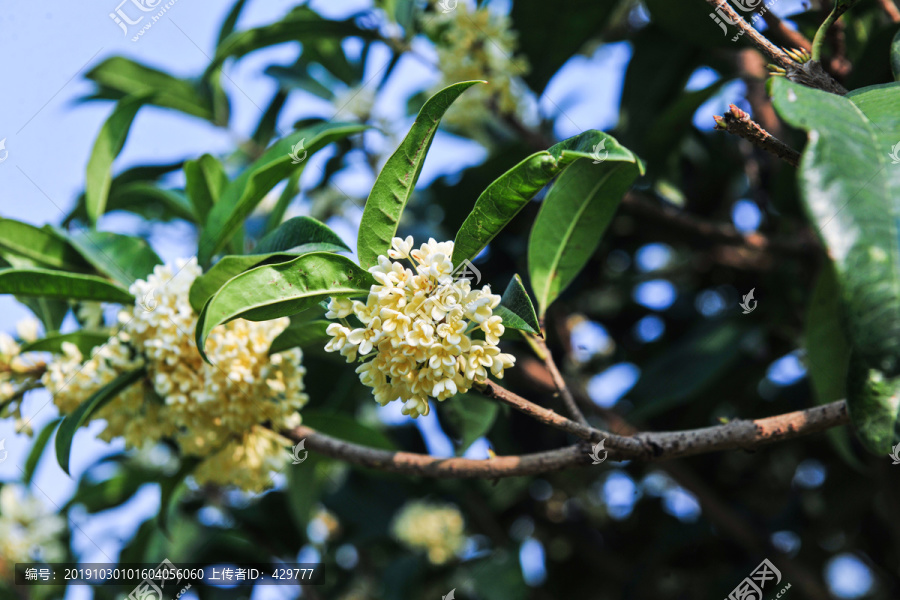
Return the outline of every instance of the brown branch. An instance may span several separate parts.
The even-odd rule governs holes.
[[[645,432],[630,436],[619,436],[592,429],[581,433],[592,437],[598,434],[606,436],[609,458],[616,460],[632,459],[654,461],[734,449],[750,450],[763,445],[819,432],[849,422],[846,403],[840,402],[752,421],[736,420],[725,425],[675,432]],[[438,458],[417,453],[384,451],[343,441],[326,435],[306,426],[301,426],[282,433],[296,443],[305,439],[307,449],[356,465],[405,474],[439,478],[481,478],[488,479],[544,473],[589,464],[587,444],[579,444],[547,452],[513,456],[500,456],[484,460],[457,458]],[[515,394],[502,395],[497,393],[498,386],[490,384],[493,397],[510,399],[514,407],[531,405],[527,400],[518,401]],[[582,425],[570,420],[572,432]]]
[[[570,390],[555,362],[544,338],[539,336],[529,336],[528,338],[530,343],[546,366],[551,376],[557,391],[561,397],[570,415],[582,425],[588,426],[588,421],[578,407]]]
[[[878,0],[881,6],[885,13],[886,13],[893,23],[900,23],[900,11],[897,7],[893,0]]]
[[[722,117],[715,116],[716,128],[738,136],[795,167],[799,166],[800,153],[772,135],[751,119],[750,115],[733,104],[731,104],[728,111]]]

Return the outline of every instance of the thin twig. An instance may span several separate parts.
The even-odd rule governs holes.
[[[706,0],[713,8],[717,13],[727,15],[729,22],[732,23],[746,35],[758,49],[768,56],[774,63],[786,69],[796,67],[796,63],[792,60],[790,56],[772,43],[751,25],[728,4],[727,0]]]
[[[770,153],[795,167],[799,166],[800,153],[769,133],[757,123],[751,119],[750,115],[733,104],[731,104],[728,111],[722,116],[715,116],[716,129],[724,130],[747,140],[756,146]]]
[[[900,11],[897,7],[893,0],[878,0],[881,6],[892,22],[896,23],[900,23]]]
[[[569,388],[561,374],[544,339],[538,336],[530,336],[532,344],[538,351],[538,356],[542,359],[550,373],[558,392],[562,399],[570,416],[582,425],[587,426],[588,422],[584,415],[578,407]]]

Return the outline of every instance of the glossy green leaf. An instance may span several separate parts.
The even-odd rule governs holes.
[[[271,24],[230,34],[219,44],[211,63],[207,69],[208,73],[217,68],[228,58],[240,58],[253,51],[290,41],[302,41],[304,45],[318,38],[342,38],[348,36],[360,37],[365,40],[376,39],[378,32],[374,30],[367,30],[357,27],[352,19],[342,20],[325,19],[307,6],[298,6],[282,19]]]
[[[213,205],[217,202],[228,183],[228,177],[220,161],[211,155],[205,154],[198,159],[186,161],[184,165],[184,172],[186,181],[185,188],[194,213],[200,223],[204,223]]]
[[[296,253],[276,252],[271,254],[251,255],[228,255],[224,256],[204,274],[194,280],[189,293],[189,300],[195,311],[199,313],[207,301],[229,280],[239,274],[252,268],[265,264],[273,264],[287,262],[297,257]]]
[[[523,331],[537,335],[541,335],[541,328],[531,300],[518,274],[516,274],[510,281],[502,296],[500,305],[494,310],[494,314],[501,316],[505,328]]]
[[[427,101],[420,111],[412,127],[400,145],[387,161],[374,184],[365,206],[359,230],[357,250],[362,267],[367,268],[376,264],[378,255],[386,255],[399,224],[400,217],[412,195],[440,121],[447,109],[464,91],[480,81],[468,81],[451,85],[438,92]]]
[[[276,142],[257,160],[225,188],[219,200],[213,207],[200,237],[198,259],[204,266],[224,246],[262,199],[281,181],[306,165],[308,157],[330,143],[364,130],[366,125],[337,123],[326,123],[298,131]],[[303,151],[298,148],[299,158],[308,155],[298,163],[291,157],[292,147],[302,142]]]
[[[551,146],[548,150],[532,154],[490,184],[479,196],[456,236],[452,263],[457,266],[465,259],[472,260],[528,203],[542,189],[577,159],[591,159],[595,147],[603,155],[608,143],[614,154],[626,157],[627,150],[620,147],[614,138],[601,131],[589,130]]]
[[[87,167],[85,190],[85,198],[87,215],[91,223],[95,223],[105,211],[112,181],[112,164],[123,148],[133,121],[139,110],[146,102],[146,96],[138,95],[124,98],[118,102],[112,113],[101,128],[93,147]]]
[[[799,182],[803,203],[833,262],[841,288],[851,345],[867,367],[883,371],[888,378],[900,373],[900,241],[900,169],[890,161],[892,148],[900,141],[900,83],[861,88],[841,97],[777,79],[773,83],[773,101],[779,113],[789,123],[809,132],[809,140],[800,163]]]
[[[91,267],[78,252],[69,243],[55,235],[52,230],[46,228],[40,229],[25,223],[10,219],[0,218],[0,249],[22,256],[34,262],[38,266],[79,272],[92,271]]]
[[[65,300],[40,297],[34,297],[16,296],[16,300],[28,307],[40,321],[48,334],[59,330],[65,317],[69,311],[69,303]]]
[[[256,267],[231,279],[208,301],[200,315],[196,331],[197,345],[205,359],[204,344],[210,332],[218,325],[239,317],[254,321],[263,321],[294,314],[328,297],[353,296],[367,294],[375,279],[346,257],[324,252],[317,252],[304,255],[285,263]]]
[[[162,261],[145,240],[135,237],[103,231],[83,231],[73,234],[61,233],[99,273],[103,274],[127,287],[139,279],[145,279]]]
[[[87,422],[95,412],[117,396],[121,392],[138,381],[146,375],[146,368],[141,368],[136,370],[122,374],[93,394],[71,413],[66,415],[57,433],[55,443],[57,459],[62,469],[69,475],[69,462],[72,442],[78,429]]]
[[[529,240],[528,251],[528,265],[531,284],[536,296],[540,317],[544,316],[548,307],[582,270],[599,245],[604,232],[612,220],[622,198],[643,170],[640,160],[625,148],[616,144],[608,148],[609,156],[598,164],[586,159],[578,160],[562,173],[549,191],[536,218]]]
[[[285,251],[291,251],[301,253],[316,251],[347,252],[351,250],[336,233],[323,223],[313,218],[305,216],[298,216],[284,222],[279,227],[262,238],[254,249],[252,254],[260,254]]]
[[[499,413],[500,406],[497,402],[472,394],[458,394],[451,399],[437,404],[442,425],[448,430],[448,434],[458,441],[456,454],[461,455],[479,438],[483,437],[492,427]]]
[[[12,269],[0,270],[0,294],[12,294],[24,296],[54,298],[66,300],[88,300],[130,304],[134,303],[134,297],[124,288],[106,279],[96,276],[70,273],[52,270],[34,268],[32,269]]]
[[[879,370],[870,368],[858,355],[852,353],[848,373],[847,386],[848,394],[847,403],[852,424],[859,440],[866,449],[875,454],[884,455],[891,453],[893,445],[900,441],[900,432],[898,426],[900,415],[900,377],[887,377]]]
[[[237,0],[233,5],[221,27],[217,38],[216,47],[220,46],[228,36],[234,32],[237,22],[243,10],[247,0]]]
[[[95,81],[101,89],[94,97],[119,100],[128,96],[143,95],[146,103],[166,108],[170,108],[208,120],[213,120],[212,106],[195,85],[188,81],[176,78],[169,74],[120,56],[114,56],[102,62],[87,73],[86,78]]]
[[[25,486],[30,485],[37,467],[43,455],[45,449],[49,441],[56,429],[63,420],[63,418],[55,418],[44,426],[35,439],[27,457],[23,469],[22,482]]]
[[[43,338],[23,345],[20,352],[28,352],[35,351],[61,353],[63,343],[73,343],[84,356],[90,356],[91,350],[95,347],[104,344],[109,341],[110,335],[108,332],[99,332],[83,330],[76,331],[64,334],[50,334]]]
[[[297,347],[302,348],[313,346],[321,348],[332,338],[326,332],[327,327],[333,322],[324,320],[315,320],[311,321],[293,322],[287,328],[274,339],[270,347],[269,354],[274,354]]]
[[[819,277],[814,289],[807,312],[805,334],[806,363],[810,380],[818,403],[825,404],[847,398],[847,375],[850,356],[850,347],[842,327],[843,316],[841,312],[840,288],[831,265],[826,265]],[[862,463],[853,453],[847,428],[841,427],[829,429],[826,434],[837,452],[848,464],[858,469],[862,467]]]

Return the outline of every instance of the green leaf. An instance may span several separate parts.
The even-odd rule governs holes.
[[[75,434],[80,427],[88,421],[95,412],[117,396],[121,392],[142,378],[146,373],[145,367],[122,374],[93,394],[76,409],[65,417],[61,424],[56,437],[56,453],[59,464],[64,471],[70,475],[69,462],[72,442]]]
[[[610,223],[622,198],[637,177],[643,173],[643,166],[633,154],[619,145],[611,150],[607,159],[599,164],[583,159],[574,163],[560,175],[544,200],[531,232],[528,248],[528,268],[532,287],[535,292],[539,308],[539,315],[542,319],[548,307],[576,277],[599,246],[603,233]]]
[[[899,29],[893,40],[891,46],[891,66],[895,80],[900,81],[900,31]]]
[[[145,279],[162,261],[145,240],[135,237],[103,231],[84,231],[74,234],[61,233],[81,254],[99,272],[127,287],[139,279]]]
[[[510,281],[502,296],[500,305],[494,310],[494,314],[501,316],[505,328],[515,329],[537,335],[542,335],[540,325],[532,303],[519,275],[517,273]]]
[[[321,222],[311,217],[299,216],[290,219],[262,238],[254,249],[252,254],[259,254],[286,251],[301,253],[317,251],[344,252],[350,252],[350,249],[335,232]]]
[[[834,264],[841,290],[851,345],[868,368],[881,370],[888,378],[900,374],[900,201],[900,169],[891,164],[890,152],[900,138],[900,82],[855,90],[844,96],[826,93],[776,78],[772,86],[774,106],[788,123],[809,132],[809,141],[803,153],[799,171],[799,183],[802,201]]]
[[[419,112],[412,127],[398,148],[387,161],[374,184],[365,206],[359,230],[357,249],[361,266],[367,268],[377,264],[377,256],[386,254],[396,233],[400,217],[413,192],[443,114],[464,91],[480,81],[468,81],[451,85],[438,92],[428,100]]]
[[[847,403],[851,422],[862,445],[872,453],[883,455],[891,453],[893,445],[900,441],[897,426],[900,415],[900,377],[886,377],[881,371],[868,367],[865,361],[854,353],[851,357],[847,383],[848,393]]]
[[[75,345],[84,356],[90,356],[91,350],[95,347],[104,344],[109,341],[110,335],[108,332],[99,332],[81,330],[63,334],[50,334],[42,339],[22,345],[21,352],[30,352],[35,351],[61,353],[63,343],[71,343]]]
[[[134,298],[127,290],[108,280],[97,276],[77,274],[44,269],[33,268],[31,269],[12,269],[0,270],[0,294],[13,294],[22,296],[56,298],[66,300],[88,300],[130,304],[134,303]]]
[[[554,145],[547,150],[532,154],[490,184],[480,195],[456,236],[452,261],[454,265],[459,265],[464,259],[473,260],[501,230],[531,201],[534,196],[567,167],[579,159],[591,159],[593,149],[604,150],[609,143],[612,154],[620,156],[620,159],[628,160],[630,153],[619,145],[615,138],[601,131],[589,130]]]
[[[818,403],[825,404],[846,398],[848,368],[850,357],[850,347],[841,325],[843,319],[840,302],[840,289],[833,268],[828,263],[820,274],[815,286],[807,312],[805,331],[806,362],[811,383]],[[862,468],[862,462],[853,454],[847,428],[831,428],[826,432],[836,451],[846,462],[855,468]]]
[[[220,161],[211,155],[205,154],[198,159],[186,161],[184,165],[184,172],[186,180],[186,191],[195,215],[201,224],[205,223],[208,214],[221,195],[228,183],[228,177]]]
[[[259,49],[291,41],[302,41],[305,46],[319,38],[340,38],[351,36],[369,40],[377,39],[377,30],[365,30],[356,26],[352,19],[342,20],[334,20],[324,19],[309,7],[301,6],[293,10],[281,20],[264,26],[230,34],[219,44],[215,55],[207,69],[207,74],[216,69],[228,58],[239,58]]]
[[[64,418],[56,418],[46,424],[35,439],[24,465],[22,477],[22,483],[27,486],[31,483],[34,474],[50,438]]]
[[[123,148],[133,121],[139,110],[146,102],[146,96],[139,95],[126,97],[119,101],[111,114],[102,127],[93,147],[87,167],[85,193],[87,214],[91,223],[95,223],[105,211],[112,180],[111,168],[114,160]]]
[[[298,347],[303,348],[311,346],[323,347],[331,337],[326,333],[326,329],[333,322],[324,320],[315,320],[313,321],[292,322],[289,326],[273,340],[269,350],[270,355]]]
[[[246,3],[246,0],[237,0],[232,7],[221,27],[217,38],[216,47],[220,46],[226,38],[234,32],[237,22]]]
[[[78,272],[92,271],[91,267],[71,245],[57,236],[48,228],[40,229],[25,223],[10,219],[0,218],[0,249],[11,252],[29,259],[39,266]]]
[[[337,123],[326,123],[298,131],[276,142],[256,161],[224,189],[220,199],[211,210],[200,238],[198,259],[201,264],[207,265],[212,257],[224,246],[266,194],[281,181],[307,164],[308,158],[295,165],[291,155],[293,145],[303,142],[304,151],[311,155],[330,143],[366,129],[366,125]]]
[[[68,302],[64,300],[52,299],[41,297],[23,297],[17,296],[16,299],[30,309],[41,322],[45,330],[48,334],[59,330],[65,317],[69,310],[69,306]]]
[[[239,317],[254,321],[263,321],[294,314],[328,297],[353,296],[367,294],[375,279],[346,257],[324,252],[316,252],[304,255],[285,263],[256,267],[231,279],[207,302],[200,315],[196,331],[196,343],[204,359],[208,361],[204,351],[205,342],[212,329],[218,325]]]
[[[199,314],[208,300],[229,280],[237,275],[255,267],[266,264],[273,264],[287,262],[296,258],[298,254],[277,252],[263,255],[225,255],[212,267],[205,273],[194,280],[189,293],[189,301],[194,310]]]
[[[213,113],[210,103],[193,83],[172,76],[164,72],[120,56],[114,56],[102,62],[87,73],[86,78],[95,81],[101,89],[94,97],[120,100],[128,96],[139,95],[145,96],[145,103],[167,108],[171,108],[188,114],[212,121]]]
[[[441,423],[447,427],[451,436],[459,441],[456,454],[461,455],[470,447],[473,442],[482,437],[491,429],[499,412],[499,403],[471,394],[458,394],[452,398],[437,405],[440,416]]]

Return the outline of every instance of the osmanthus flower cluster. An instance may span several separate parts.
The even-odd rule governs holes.
[[[514,56],[517,46],[516,34],[507,15],[495,12],[486,7],[478,8],[471,12],[466,3],[460,2],[453,11],[443,12],[438,4],[435,14],[423,17],[425,30],[434,42],[442,77],[439,88],[458,81],[487,80],[486,84],[476,86],[455,101],[445,114],[443,120],[447,125],[470,129],[475,133],[486,120],[491,118],[491,104],[502,113],[513,114],[520,110],[524,87],[518,80],[529,72],[529,66],[525,58]]]
[[[21,354],[22,346],[11,336],[4,332],[0,332],[0,419],[15,418],[16,429],[31,434],[29,422],[22,418],[21,409],[23,396],[29,390],[39,386],[39,379],[44,367],[42,362],[33,360]],[[32,319],[22,321],[17,324],[17,332],[20,339],[26,342],[34,341],[37,336],[37,321]]]
[[[474,290],[468,278],[454,278],[453,242],[436,242],[433,238],[413,251],[413,237],[393,239],[389,256],[379,255],[377,264],[369,269],[377,283],[372,286],[365,303],[344,298],[333,298],[329,305],[328,318],[343,320],[328,326],[327,332],[332,338],[325,347],[326,351],[339,352],[351,363],[359,356],[364,360],[356,369],[362,383],[372,389],[376,400],[383,405],[399,398],[403,403],[402,413],[415,417],[429,413],[428,397],[442,401],[458,393],[466,392],[475,381],[486,379],[489,372],[499,378],[503,377],[504,369],[513,365],[516,358],[499,350],[498,343],[504,329],[501,317],[492,313],[500,301],[500,296],[492,294],[489,286]],[[399,260],[410,260],[415,270],[405,267]],[[357,319],[358,326],[351,325],[347,317]]]
[[[392,523],[392,534],[399,542],[413,550],[425,552],[430,562],[437,565],[444,564],[460,554],[465,545],[464,521],[462,513],[454,504],[439,504],[421,501],[412,501],[403,506]]]
[[[290,454],[284,449],[290,443],[270,430],[300,425],[299,409],[308,401],[304,388],[301,350],[294,349],[270,356],[267,352],[273,339],[289,325],[289,318],[259,323],[237,319],[213,330],[205,347],[212,364],[206,363],[198,352],[193,334],[198,320],[189,302],[190,285],[202,272],[195,259],[177,262],[175,268],[159,265],[147,279],[135,282],[129,290],[139,301],[137,306],[125,308],[117,315],[121,329],[87,358],[72,344],[63,344],[61,355],[48,365],[43,381],[63,415],[74,410],[92,394],[122,374],[144,367],[147,374],[95,413],[93,418],[107,421],[101,437],[107,440],[122,436],[129,447],[142,447],[166,438],[174,440],[184,455],[202,458],[193,476],[201,483],[234,484],[247,491],[259,491],[271,485],[270,471],[281,469]]]
[[[63,536],[66,530],[65,519],[51,511],[36,497],[31,494],[22,486],[15,484],[5,484],[0,491],[0,580],[14,581],[14,563],[21,562],[58,562],[65,559],[66,554]]]

